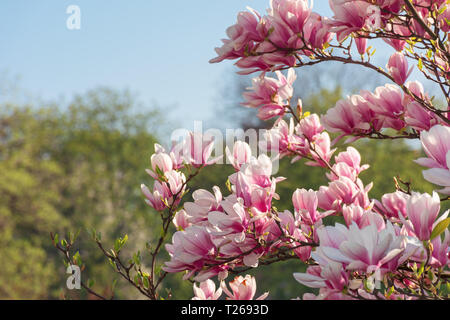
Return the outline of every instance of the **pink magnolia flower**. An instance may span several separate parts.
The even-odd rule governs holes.
[[[330,31],[330,27],[328,23],[329,19],[325,17],[323,17],[318,14],[313,12],[309,16],[304,26],[303,31],[303,36],[307,43],[309,45],[313,48],[323,49],[324,45],[332,40],[333,35]]]
[[[433,183],[444,187],[445,188],[439,191],[444,194],[450,194],[450,127],[439,125],[435,125],[428,131],[421,131],[421,140],[423,148],[428,157],[429,158],[420,158],[414,161],[430,169],[423,171],[423,175],[425,179]]]
[[[250,220],[246,211],[242,203],[238,202],[234,203],[229,199],[225,199],[227,200],[222,201],[221,205],[225,212],[217,211],[213,211],[208,214],[208,221],[212,226],[216,227],[217,231],[213,231],[214,236],[224,236],[233,235],[233,242],[241,243],[245,240],[246,236],[246,232],[248,228]]]
[[[361,207],[357,205],[352,204],[348,205],[343,205],[342,212],[347,226],[351,226],[355,222],[360,229],[370,225],[375,225],[379,231],[383,230],[385,227],[385,223],[383,217],[379,214]]]
[[[432,240],[432,249],[433,247],[432,255],[430,263],[432,267],[444,267],[450,263],[450,231],[446,228],[444,235],[444,240],[439,236]]]
[[[152,163],[152,167],[153,171],[147,170],[150,175],[155,178],[156,174],[154,171],[158,167],[163,168],[163,172],[171,170],[178,170],[184,166],[184,159],[182,153],[183,143],[176,143],[174,141],[172,147],[168,153],[160,144],[155,144],[155,155],[163,154],[163,156],[159,158],[154,160],[155,167]],[[172,163],[171,167],[169,161],[165,155],[169,155]]]
[[[363,103],[366,101],[360,96],[355,95],[345,99],[339,100],[333,108],[328,109],[326,114],[322,116],[321,120],[327,130],[331,132],[341,132],[346,135],[350,135],[354,133],[364,132],[370,129],[370,123],[365,122],[362,115],[358,110],[358,106],[361,102]]]
[[[400,10],[403,4],[403,0],[375,0],[376,4],[382,9],[385,9],[381,11],[383,14],[387,14],[386,11],[393,13],[398,13]]]
[[[229,39],[222,39],[223,46],[215,49],[218,56],[215,58],[210,60],[210,63],[215,63],[220,62],[226,59],[237,59],[245,56],[245,51],[254,46],[254,41],[258,42],[263,41],[267,31],[264,22],[258,12],[250,8],[250,12],[239,12],[237,18],[237,22],[228,28],[226,32]]]
[[[186,179],[185,175],[179,171],[173,170],[172,171],[165,172],[164,177],[167,181],[171,195],[176,196],[174,195],[182,194],[185,189],[186,185],[185,186]]]
[[[285,121],[281,119],[277,120],[273,127],[271,129],[264,132],[263,140],[259,144],[260,148],[264,151],[273,151],[278,153],[281,158],[287,155],[293,154],[293,152],[296,152],[306,156],[309,152],[309,145],[306,139],[294,133],[296,130],[299,135],[299,126],[294,126],[294,121],[292,117],[289,124]]]
[[[164,210],[166,207],[166,203],[169,204],[168,201],[172,196],[169,188],[165,182],[154,181],[153,193],[151,192],[147,186],[141,183],[141,190],[146,198],[145,202],[150,206],[154,208],[155,210],[160,211]]]
[[[267,230],[269,234],[267,241],[274,241],[278,239],[282,239],[284,240],[279,240],[271,247],[279,247],[287,245],[287,246],[296,248],[292,251],[303,261],[307,261],[311,258],[312,247],[307,245],[303,246],[298,241],[305,243],[312,241],[306,237],[302,229],[301,228],[305,226],[301,224],[301,218],[297,213],[295,216],[287,210],[278,213],[279,224],[272,219],[270,224]],[[283,239],[284,234],[293,237],[288,239]],[[299,241],[292,240],[294,239]]]
[[[364,55],[365,54],[367,49],[367,45],[368,39],[363,37],[357,37],[354,39],[357,47],[358,52],[360,55]]]
[[[346,164],[355,171],[357,175],[358,175],[363,171],[369,168],[369,165],[367,164],[361,166],[361,158],[360,154],[356,148],[352,147],[347,147],[346,151],[342,152],[341,152],[336,156],[335,157],[335,162],[338,163],[344,163]]]
[[[387,65],[387,70],[388,68],[389,73],[397,84],[402,85],[404,84],[411,73],[413,69],[412,68],[408,70],[408,64],[407,60],[403,54],[399,52],[396,52],[391,56]]]
[[[407,213],[406,212],[406,205],[409,195],[399,191],[383,195],[381,199],[381,203],[375,200],[375,209],[381,214],[382,214],[388,218],[393,218],[397,220],[401,217],[400,216],[406,217]]]
[[[392,128],[396,130],[400,130],[405,127],[405,124],[401,117],[404,113],[405,109],[402,102],[403,98],[401,89],[394,85],[387,84],[384,86],[376,88],[374,94],[367,94],[365,97],[368,102],[371,109],[374,112],[384,128]]]
[[[423,85],[418,81],[408,81],[405,85],[410,91],[413,94],[420,98],[425,100],[426,101],[430,101],[429,95],[425,93]],[[409,104],[414,101],[415,101],[414,97],[407,94],[405,94],[403,98],[403,105],[407,106]]]
[[[429,130],[435,125],[440,123],[440,120],[437,115],[432,112],[427,110],[423,107],[417,102],[413,101],[406,106],[405,115],[405,123],[409,126],[419,131]]]
[[[311,9],[308,0],[271,0],[271,5],[268,11],[268,20],[273,31],[270,35],[270,40],[279,46],[285,48],[290,48],[295,49],[300,47],[301,41],[298,35],[302,33],[305,24],[311,12]]]
[[[324,129],[320,122],[319,116],[316,114],[311,114],[311,115],[305,117],[305,118],[301,119],[296,129],[298,135],[302,135],[306,137],[307,139],[311,141],[315,141],[318,136],[322,133]]]
[[[403,37],[412,35],[411,34],[411,32],[407,26],[404,26],[403,21],[398,19],[393,19],[386,27],[386,29],[394,33],[395,34]],[[404,48],[406,45],[406,41],[404,40],[393,38],[383,38],[384,41],[390,45],[397,51],[401,52]]]
[[[276,180],[274,179],[270,180],[270,184],[266,185],[264,182],[263,185],[256,183],[251,175],[247,175],[242,172],[238,172],[233,178],[233,188],[236,194],[236,196],[242,199],[244,204],[246,208],[252,207],[256,208],[262,212],[267,212],[271,207],[271,203],[272,199],[275,195]]]
[[[328,23],[332,26],[331,30],[337,34],[337,39],[340,43],[353,32],[362,30],[368,20],[369,16],[372,16],[372,19],[376,17],[374,12],[370,11],[371,4],[365,1],[353,0],[330,0],[330,6],[334,14],[333,20]]]
[[[213,242],[211,234],[204,227],[192,225],[183,231],[176,231],[172,238],[172,244],[166,244],[166,249],[170,256],[170,261],[165,262],[165,265],[161,268],[165,271],[171,273],[179,272],[189,270],[190,272],[185,275],[184,279],[188,278],[196,272],[200,271],[195,279],[198,281],[203,281],[202,276],[205,272],[210,278],[221,271],[219,270],[208,270],[208,272],[202,269],[207,262],[214,263],[215,261],[215,257],[218,251]]]
[[[420,241],[429,240],[433,229],[439,222],[447,218],[449,211],[447,211],[438,219],[437,219],[440,209],[440,199],[437,193],[435,191],[431,197],[429,194],[421,194],[414,191],[409,199],[408,199],[406,208],[408,220],[400,216],[400,218],[407,230],[415,234]]]
[[[372,5],[367,8],[367,12],[366,13],[367,17],[365,23],[365,27],[370,31],[374,32],[381,27],[382,21],[381,12],[380,7],[373,5]]]
[[[397,39],[389,38],[383,38],[384,41],[391,46],[397,51],[399,52],[403,51],[403,50],[406,45],[406,41]]]
[[[184,141],[182,145],[183,154],[185,159],[186,163],[190,164],[196,168],[214,164],[222,158],[222,156],[219,156],[213,159],[210,159],[214,148],[214,137],[209,137],[200,133],[196,132],[189,132],[189,134]]]
[[[302,222],[306,223],[310,225],[314,225],[329,214],[333,213],[333,211],[329,211],[322,213],[318,211],[318,198],[316,193],[314,190],[298,189],[293,193],[292,200],[296,214],[300,215]]]
[[[256,279],[249,275],[244,276],[246,277],[239,276],[235,277],[233,281],[229,282],[229,286],[231,290],[229,290],[224,282],[221,283],[221,287],[223,291],[227,296],[226,300],[253,300],[256,293]],[[264,300],[270,293],[266,292],[254,300]]]
[[[368,193],[372,186],[372,183],[365,187],[364,187],[360,178],[354,181],[344,176],[340,176],[339,179],[330,182],[328,187],[324,186],[320,187],[317,193],[319,203],[319,207],[325,210],[341,210],[343,204],[354,204],[365,208],[369,206],[370,202],[368,198]]]
[[[157,168],[158,168],[160,172],[164,174],[164,173],[172,170],[173,169],[173,165],[171,157],[168,154],[164,153],[156,153],[151,156],[151,159],[152,171],[149,170],[147,171],[153,178],[158,179],[158,175],[156,174]]]
[[[252,79],[252,87],[248,88],[249,92],[244,92],[243,95],[246,101],[243,105],[248,107],[255,108],[260,107],[258,115],[262,120],[266,120],[276,116],[284,115],[287,100],[291,98],[293,94],[293,89],[292,85],[296,78],[295,70],[291,68],[289,70],[286,78],[280,71],[276,71],[276,73],[278,80],[263,75]]]
[[[234,144],[233,148],[233,152],[231,153],[227,145],[226,150],[227,158],[234,168],[238,171],[239,171],[242,165],[249,162],[250,158],[251,158],[252,152],[250,147],[246,142],[240,141],[236,141]]]
[[[184,208],[188,217],[188,221],[193,224],[202,225],[208,222],[208,213],[212,211],[219,211],[223,210],[220,205],[222,201],[222,194],[218,186],[214,186],[213,189],[214,195],[207,190],[201,189],[194,191],[192,195],[194,202],[184,202]]]
[[[188,227],[192,225],[189,221],[189,217],[190,218],[187,214],[185,210],[182,209],[175,214],[173,221],[172,221],[177,230],[180,231],[187,229]]]
[[[208,280],[201,282],[198,287],[194,282],[193,288],[194,294],[194,298],[193,296],[192,300],[218,300],[222,294],[222,288],[219,287],[216,292],[216,287],[214,282],[212,280],[208,279]]]
[[[358,175],[356,171],[351,167],[347,164],[343,162],[337,162],[339,163],[335,163],[332,167],[333,170],[330,172],[325,174],[330,181],[338,180],[340,176],[341,177],[346,177],[353,181],[357,179]]]
[[[326,163],[330,162],[332,156],[337,148],[331,149],[331,143],[329,134],[327,132],[323,132],[316,135],[314,141],[310,142],[311,156],[316,161],[309,161],[304,164],[311,166],[318,166],[327,167]]]
[[[296,280],[302,284],[309,287],[314,288],[327,288],[332,290],[336,292],[340,292],[348,285],[349,281],[349,277],[342,264],[335,262],[331,261],[323,267],[315,266],[309,266],[306,273],[294,273],[293,275]]]
[[[379,231],[375,224],[368,225],[360,229],[354,222],[348,229],[339,228],[339,229],[328,228],[324,245],[322,241],[323,233],[319,233],[320,245],[320,249],[312,254],[313,258],[317,261],[334,261],[345,265],[347,270],[358,270],[371,273],[379,269],[381,272],[394,271],[402,263],[408,259],[418,248],[417,243],[413,239],[409,240],[406,236],[398,236],[395,231],[391,223],[388,221],[385,228]],[[326,243],[330,237],[334,237],[335,232],[340,242],[336,243],[332,246],[327,245]]]

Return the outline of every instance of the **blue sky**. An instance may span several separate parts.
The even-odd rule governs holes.
[[[100,86],[108,86],[119,89],[129,89],[139,95],[140,100],[150,106],[157,104],[163,113],[167,114],[171,125],[192,129],[194,120],[205,120],[205,128],[223,122],[223,116],[217,121],[216,112],[221,89],[234,71],[231,60],[217,64],[209,64],[209,60],[215,56],[214,48],[222,43],[220,39],[225,37],[225,29],[235,22],[237,13],[250,6],[262,13],[269,7],[269,0],[179,0],[165,1],[143,0],[0,0],[0,37],[4,45],[0,50],[0,75],[6,73],[11,80],[19,76],[19,87],[24,89],[33,97],[69,101],[73,95]],[[68,30],[66,26],[67,15],[66,10],[69,5],[78,5],[81,10],[81,30]],[[315,0],[314,11],[327,16],[333,16],[326,0]],[[376,53],[384,60],[393,51],[381,46]]]
[[[46,99],[69,98],[75,93],[80,93],[98,86],[109,86],[120,89],[126,88],[138,93],[143,102],[156,103],[172,116],[182,114],[182,124],[187,126],[195,120],[210,119],[214,114],[214,108],[217,104],[218,88],[231,71],[232,62],[211,65],[207,62],[216,55],[213,48],[221,44],[220,39],[225,37],[225,29],[235,22],[237,12],[244,10],[247,5],[263,13],[269,5],[269,0],[196,0],[192,1],[116,0],[41,0],[37,1],[23,0],[1,0],[0,5],[0,37],[4,46],[0,51],[0,71],[12,77],[20,76],[19,86],[33,95]],[[66,8],[73,4],[81,8],[81,30],[68,30],[66,26]],[[326,0],[315,2],[315,9],[319,12],[329,12]]]

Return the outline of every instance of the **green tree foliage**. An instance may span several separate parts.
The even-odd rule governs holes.
[[[0,256],[5,263],[0,274],[0,298],[60,298],[65,286],[65,269],[50,240],[49,232],[63,233],[69,230],[82,230],[82,236],[77,244],[86,266],[82,273],[82,277],[95,279],[98,287],[106,290],[116,276],[84,230],[93,227],[102,232],[105,242],[125,233],[133,234],[133,243],[143,246],[151,238],[155,217],[151,209],[144,203],[139,189],[140,183],[149,180],[144,170],[148,166],[155,139],[151,133],[156,131],[156,112],[141,112],[142,108],[130,93],[101,88],[76,97],[66,109],[40,106],[26,107],[7,105],[1,106],[0,127],[0,236],[2,241]],[[118,289],[118,297],[133,297],[134,292]],[[66,292],[67,297],[75,297],[73,293]]]

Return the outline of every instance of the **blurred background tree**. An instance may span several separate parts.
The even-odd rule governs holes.
[[[6,104],[1,107],[0,124],[0,235],[1,240],[0,255],[5,263],[0,274],[0,298],[25,299],[58,298],[65,294],[71,296],[73,292],[63,293],[66,279],[65,269],[49,238],[50,232],[65,232],[95,227],[104,234],[105,242],[125,233],[132,234],[136,246],[150,240],[155,217],[142,199],[139,186],[147,177],[145,170],[154,146],[157,123],[161,123],[157,113],[139,104],[129,92],[100,88],[75,97],[68,107],[63,110],[54,106],[21,106]],[[84,231],[77,244],[87,267],[83,272],[83,277],[96,279],[95,287],[107,292],[116,275]],[[127,287],[121,288],[119,283],[117,298],[138,297]]]

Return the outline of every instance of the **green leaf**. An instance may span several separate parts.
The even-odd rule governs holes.
[[[54,235],[54,237],[53,242],[55,246],[59,243],[59,237],[57,233]]]
[[[423,68],[423,62],[421,58],[418,60],[418,67],[421,71]]]
[[[448,228],[450,224],[450,218],[447,218],[440,222],[439,222],[433,230],[431,234],[430,240],[432,240],[438,236]]]

